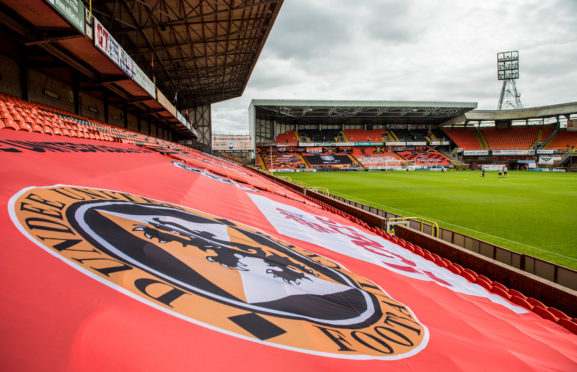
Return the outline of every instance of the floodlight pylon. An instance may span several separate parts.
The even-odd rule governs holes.
[[[503,83],[498,104],[498,110],[506,109],[509,108],[514,109],[518,109],[522,108],[522,104],[520,98],[520,93],[518,92],[515,79],[507,79],[502,81]]]
[[[503,83],[498,104],[498,110],[507,109],[507,108],[518,109],[522,108],[522,106],[519,93],[517,88],[516,81],[519,77],[519,51],[507,51],[503,52],[497,53],[497,64],[498,80],[503,80]]]

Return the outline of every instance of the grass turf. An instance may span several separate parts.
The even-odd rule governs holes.
[[[511,172],[505,177],[498,177],[497,172],[487,172],[483,179],[480,171],[465,171],[437,172],[416,171],[412,172],[339,172],[293,173],[289,175],[293,182],[301,183],[305,186],[326,186],[331,194],[337,195],[404,216],[418,216],[436,221],[441,226],[518,252],[527,254],[577,270],[577,173],[529,172]],[[286,172],[275,175],[286,176]]]

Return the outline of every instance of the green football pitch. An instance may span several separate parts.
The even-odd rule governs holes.
[[[277,176],[289,176],[293,181],[307,187],[317,186],[326,188],[333,194],[403,216],[417,216],[436,221],[441,226],[522,253],[530,255],[577,270],[577,173],[529,172],[510,172],[507,176],[499,177],[497,172],[487,172],[483,179],[480,171],[452,171],[443,173],[430,171],[388,172],[328,172],[306,173],[276,173]]]

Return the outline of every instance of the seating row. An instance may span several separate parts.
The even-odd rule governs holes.
[[[185,150],[190,152],[190,148],[154,137],[122,128],[97,120],[75,115],[64,110],[38,103],[29,102],[8,94],[0,93],[0,129],[20,130],[75,138],[80,138],[112,142],[116,142]]]

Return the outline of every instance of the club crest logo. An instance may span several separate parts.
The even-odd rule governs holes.
[[[249,340],[291,350],[324,356],[355,359],[397,359],[414,355],[425,347],[428,340],[428,331],[405,305],[393,299],[373,282],[349,271],[338,263],[306,250],[276,239],[252,227],[178,205],[116,191],[70,186],[26,188],[10,199],[10,214],[17,227],[30,239],[48,252],[86,274],[115,289],[121,288],[133,298],[167,313],[211,329]]]

